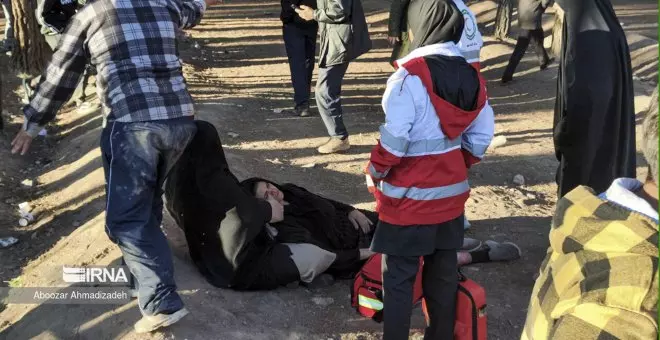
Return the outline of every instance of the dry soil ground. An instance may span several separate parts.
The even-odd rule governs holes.
[[[373,208],[373,199],[367,191],[361,173],[384,116],[378,103],[391,69],[386,62],[390,53],[385,40],[388,1],[366,0],[365,7],[375,48],[350,66],[344,85],[345,119],[351,133],[352,150],[340,155],[320,156],[314,151],[327,137],[319,117],[301,118],[273,113],[292,104],[289,74],[278,17],[279,1],[230,1],[211,10],[199,27],[189,32],[192,37],[181,45],[188,83],[197,103],[199,118],[212,122],[218,129],[228,152],[230,164],[238,177],[259,176],[282,182],[293,182],[333,198],[365,208]],[[498,81],[515,41],[497,41],[486,36],[482,54],[484,76],[489,80],[489,94],[496,113],[497,133],[509,139],[506,145],[489,151],[487,158],[470,172],[473,194],[467,206],[467,215],[474,225],[468,234],[481,239],[509,240],[520,244],[524,256],[516,262],[469,266],[464,272],[487,288],[489,339],[515,340],[520,335],[534,278],[547,247],[547,233],[556,197],[554,179],[556,164],[551,141],[552,111],[555,95],[556,65],[540,73],[531,54],[521,63],[515,82],[502,87]],[[18,236],[20,244],[0,250],[0,285],[44,287],[61,284],[61,266],[118,263],[119,251],[103,234],[103,179],[98,142],[101,120],[98,114],[80,115],[71,109],[63,110],[46,139],[39,139],[27,157],[9,156],[7,147],[20,121],[16,95],[7,89],[3,95],[7,104],[5,117],[11,124],[2,132],[0,150],[0,236]],[[192,315],[176,326],[144,337],[132,333],[132,324],[140,317],[135,302],[122,306],[86,305],[0,305],[0,339],[379,339],[379,325],[359,317],[350,307],[348,282],[339,282],[329,288],[317,290],[282,288],[272,292],[240,293],[215,288],[207,284],[191,265],[182,236],[169,219],[163,223],[174,249],[177,282]],[[656,31],[658,22],[648,13],[657,13],[657,4],[646,1],[617,1],[617,8],[631,36]],[[657,64],[657,42],[642,36],[632,48],[639,78],[653,77]],[[36,208],[37,222],[27,227],[17,227],[16,204],[27,200]],[[492,30],[493,2],[480,2],[472,6],[486,35]],[[637,112],[644,111],[653,84],[635,81]],[[521,173],[527,182],[522,186],[512,185],[512,177]],[[25,189],[18,184],[25,178],[35,179],[35,187]],[[418,309],[412,325],[418,330],[424,325]],[[18,88],[16,81],[5,75],[5,89]],[[545,17],[546,30],[552,26],[552,13]],[[639,159],[639,175],[643,175],[644,161]],[[10,74],[3,65],[3,75]]]

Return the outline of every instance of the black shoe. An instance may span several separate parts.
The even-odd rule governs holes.
[[[513,79],[513,77],[511,76],[503,76],[501,80],[502,85],[503,84],[506,84],[512,81]]]
[[[546,69],[547,69],[548,66],[553,63],[555,59],[553,58],[549,58],[546,62],[540,65],[540,70],[542,71]]]
[[[297,115],[301,117],[306,117],[311,116],[311,112],[309,106],[300,106],[295,109],[296,115]]]

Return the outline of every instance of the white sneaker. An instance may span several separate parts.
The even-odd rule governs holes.
[[[169,326],[179,321],[184,317],[189,314],[188,310],[185,308],[183,308],[178,311],[171,314],[159,314],[152,316],[145,316],[134,325],[134,329],[136,333],[140,334],[147,333],[157,330],[157,329]]]

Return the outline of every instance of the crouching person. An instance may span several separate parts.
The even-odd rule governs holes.
[[[656,89],[651,103],[651,107],[643,125],[642,150],[650,168],[645,183],[631,178],[617,178],[606,191],[600,194],[587,187],[581,186],[571,191],[558,202],[549,237],[550,245],[532,294],[522,340],[569,339],[589,340],[594,339],[657,339],[658,266],[658,94]]]
[[[381,137],[378,145],[374,147],[367,170],[376,183],[377,208],[379,219],[371,249],[383,254],[384,312],[384,340],[408,339],[412,306],[413,285],[418,268],[420,257],[424,256],[423,291],[428,307],[430,322],[425,333],[425,339],[452,339],[455,319],[456,292],[458,283],[456,251],[463,246],[464,205],[469,195],[468,168],[483,156],[492,138],[494,127],[494,118],[491,110],[483,110],[487,97],[485,83],[476,70],[465,60],[456,44],[460,40],[464,25],[464,17],[453,2],[437,0],[417,0],[410,3],[408,14],[409,36],[413,50],[407,57],[396,62],[400,67],[389,79],[383,99],[386,122],[380,129]]]
[[[204,275],[208,282],[217,287],[239,290],[267,290],[298,281],[309,282],[328,269],[336,259],[337,255],[310,244],[289,244],[277,243],[268,224],[283,221],[283,205],[274,197],[260,199],[241,187],[239,182],[230,170],[217,131],[211,124],[196,120],[197,133],[173,169],[166,185],[165,195],[167,200],[166,209],[185,233],[190,255],[199,271]]]

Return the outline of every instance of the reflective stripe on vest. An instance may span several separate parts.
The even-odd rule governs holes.
[[[384,195],[392,198],[399,199],[407,198],[419,201],[423,201],[441,199],[457,196],[466,192],[469,191],[469,184],[467,180],[451,185],[430,188],[404,187],[398,187],[385,182],[381,182],[378,189]]]
[[[382,310],[383,308],[383,302],[380,301],[376,299],[370,298],[366,296],[362,295],[358,295],[358,304],[361,306],[378,311]]]
[[[421,156],[445,153],[461,147],[461,138],[455,138],[453,141],[447,138],[431,139],[424,139],[410,142],[403,138],[394,136],[383,126],[380,127],[381,139],[381,146],[386,150],[395,156],[399,157],[408,156]]]

